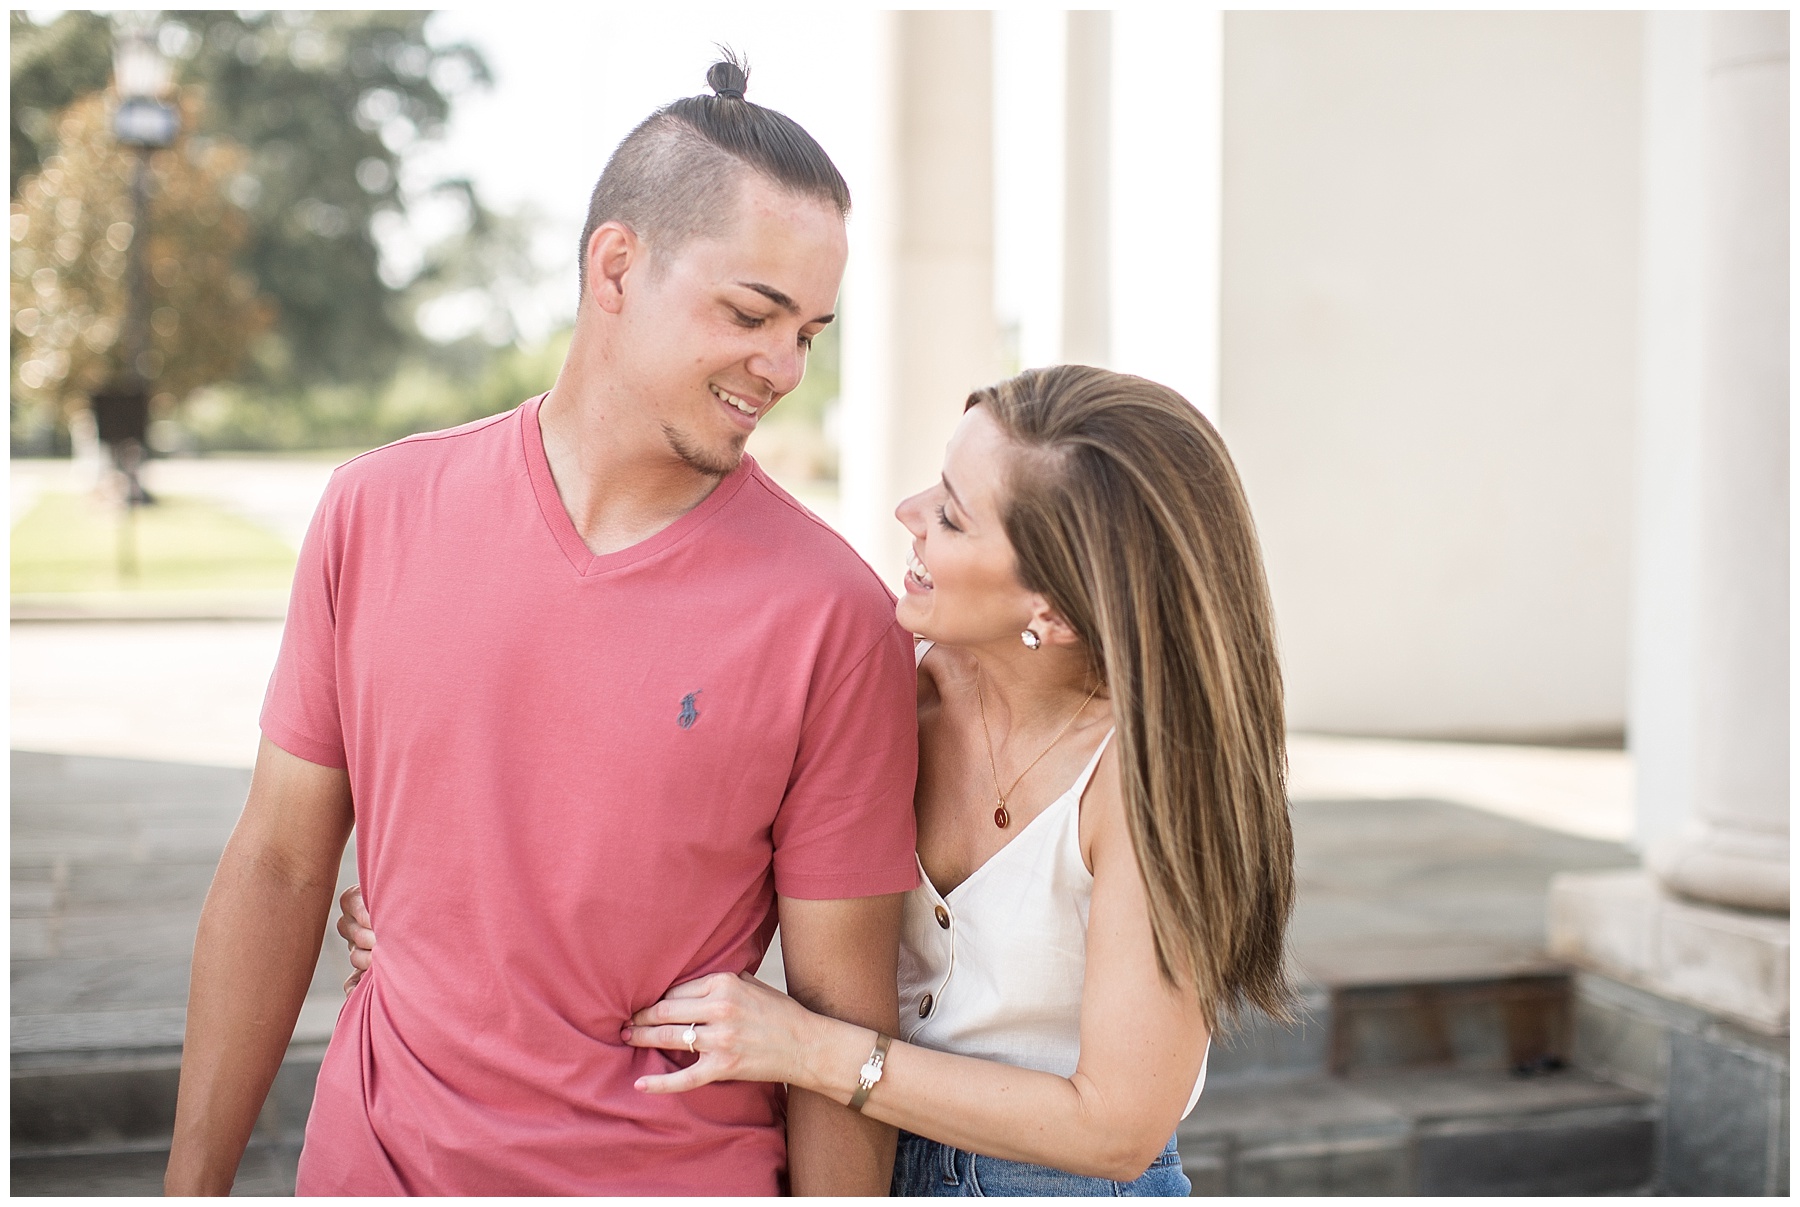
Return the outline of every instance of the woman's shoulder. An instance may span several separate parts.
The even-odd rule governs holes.
[[[1119,735],[1116,728],[1111,728],[1097,764],[1080,800],[1079,841],[1084,863],[1092,873],[1105,861],[1099,852],[1114,850],[1121,842],[1129,848],[1130,838],[1123,800]]]
[[[918,660],[918,701],[922,717],[927,709],[937,710],[950,700],[972,702],[972,696],[976,663],[973,655],[966,650],[915,638],[915,653]]]
[[[934,643],[915,637],[915,655],[917,667],[917,702],[921,721],[941,704],[942,693],[937,674],[945,656],[936,651]]]

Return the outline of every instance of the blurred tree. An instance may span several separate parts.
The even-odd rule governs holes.
[[[77,98],[107,86],[112,68],[112,37],[109,19],[89,11],[66,11],[47,25],[37,25],[24,11],[12,10],[9,22],[11,64],[11,159],[10,196],[17,198],[22,178],[36,171],[55,145],[56,116]]]
[[[241,261],[276,307],[274,325],[243,368],[248,379],[283,390],[314,383],[379,382],[418,341],[403,290],[412,281],[409,266],[383,266],[374,233],[381,223],[401,223],[406,203],[400,180],[403,155],[420,140],[439,136],[456,94],[491,80],[480,52],[467,44],[433,46],[424,35],[429,12],[166,11],[162,17],[158,44],[180,65],[179,82],[203,91],[202,132],[245,147],[249,158],[232,183],[232,199],[249,218]],[[110,70],[112,31],[105,17],[68,11],[42,26],[16,10],[12,15],[12,190],[16,201],[23,178],[56,149],[54,114],[72,99],[106,86]],[[469,190],[472,229],[491,218]]]
[[[95,92],[69,106],[56,126],[56,152],[23,180],[10,212],[13,412],[13,443],[30,445],[60,417],[87,405],[87,395],[122,372],[120,330],[127,309],[126,261],[134,236],[130,185],[134,156],[114,141],[106,96]],[[152,408],[162,415],[198,387],[235,376],[252,341],[271,322],[273,306],[259,294],[255,280],[234,263],[249,236],[248,218],[230,196],[249,158],[242,149],[222,139],[192,134],[151,158],[151,230],[148,254],[151,321],[150,346],[140,367],[157,391]],[[199,100],[188,97],[183,122],[190,129],[198,124]]]
[[[444,428],[507,410],[553,385],[569,344],[569,332],[565,330],[531,346],[486,347],[484,357],[463,359],[453,344],[449,356],[411,357],[381,386],[320,386],[290,395],[275,395],[228,384],[205,388],[188,405],[183,423],[199,448],[207,450],[322,448],[344,450],[365,449],[421,431]]]
[[[425,249],[419,269],[406,292],[406,305],[416,328],[432,342],[431,357],[457,360],[484,359],[484,352],[518,343],[522,336],[513,312],[543,279],[533,257],[531,244],[536,215],[530,208],[514,214],[497,214],[483,207],[469,180],[451,178],[433,189],[435,201],[454,204],[460,215],[458,232]]]
[[[418,140],[439,137],[456,93],[491,79],[480,53],[467,44],[433,47],[424,34],[429,12],[266,12],[190,11],[165,14],[163,49],[186,61],[180,79],[206,87],[208,128],[251,150],[250,168],[236,196],[251,218],[247,265],[279,307],[276,330],[280,338],[258,347],[255,370],[264,381],[283,384],[384,379],[416,334],[397,298],[407,279],[383,277],[374,224],[399,218],[406,206],[400,180],[403,156]]]

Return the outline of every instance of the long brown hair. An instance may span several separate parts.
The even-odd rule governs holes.
[[[1159,968],[1165,978],[1195,990],[1210,1026],[1245,1001],[1283,1018],[1289,1006],[1283,944],[1294,892],[1292,835],[1286,799],[1283,697],[1271,607],[1253,522],[1237,474],[1215,428],[1176,391],[1144,379],[1084,366],[1061,366],[1028,372],[970,395],[967,406],[985,406],[1018,447],[1005,488],[1004,523],[1024,586],[1045,596],[1081,638],[1112,696],[1128,828],[1144,876]]]

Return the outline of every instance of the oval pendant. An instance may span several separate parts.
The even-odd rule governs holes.
[[[996,807],[993,815],[996,826],[1001,829],[1006,829],[1010,821],[1010,816],[1004,804],[1002,804]]]

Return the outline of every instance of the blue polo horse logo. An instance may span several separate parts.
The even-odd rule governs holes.
[[[684,730],[692,727],[698,719],[699,715],[695,705],[695,701],[699,691],[687,693],[682,699],[678,719],[678,723]]]

